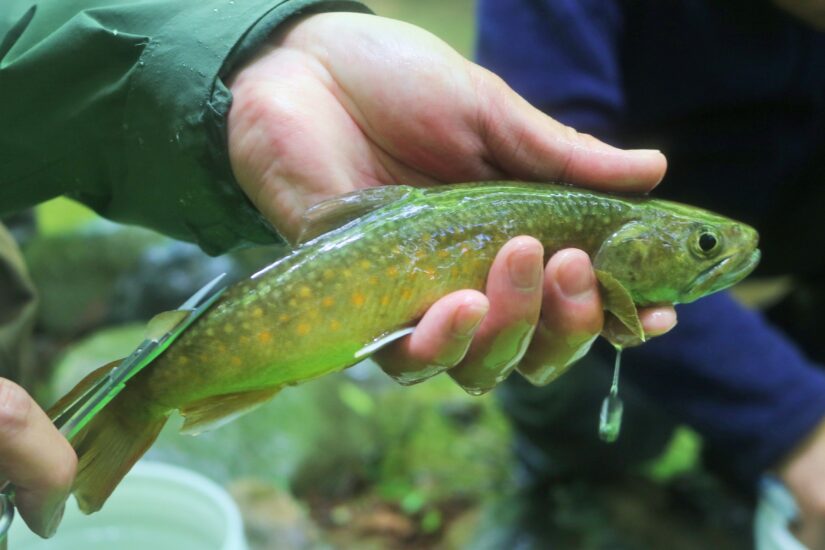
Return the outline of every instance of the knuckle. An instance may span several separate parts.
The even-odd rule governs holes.
[[[18,433],[25,429],[28,423],[29,415],[33,403],[27,392],[22,387],[11,381],[0,377],[0,433],[6,436],[10,436]]]

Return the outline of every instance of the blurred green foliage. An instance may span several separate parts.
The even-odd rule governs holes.
[[[458,51],[467,57],[471,57],[475,38],[474,11],[474,0],[366,0],[366,4],[378,15],[406,21],[428,30],[449,44]]]

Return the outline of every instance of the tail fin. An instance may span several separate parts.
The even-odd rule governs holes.
[[[71,441],[78,457],[78,467],[73,489],[74,494],[82,511],[88,514],[99,510],[108,497],[134,464],[150,447],[166,422],[167,415],[150,407],[141,406],[139,393],[129,392],[128,388],[123,391],[94,416],[89,422]],[[78,385],[51,408],[48,415],[53,419],[91,385],[117,365],[118,360],[96,370],[81,381]]]

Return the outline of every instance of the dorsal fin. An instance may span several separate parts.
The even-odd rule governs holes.
[[[343,195],[321,202],[308,209],[303,215],[301,230],[296,241],[297,246],[329,231],[342,226],[379,208],[400,200],[409,195],[415,189],[409,186],[395,185],[368,188]]]
[[[601,286],[601,292],[603,305],[604,309],[611,313],[631,332],[633,336],[644,342],[645,336],[636,306],[630,294],[624,286],[614,277],[607,271],[596,269],[595,272]]]

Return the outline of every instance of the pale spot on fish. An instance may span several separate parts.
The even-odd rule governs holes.
[[[223,329],[226,334],[231,334],[234,332],[234,328],[232,325],[226,324],[228,325],[224,325]]]
[[[398,267],[394,266],[390,266],[392,267],[387,268],[386,273],[389,277],[393,277],[397,276],[399,272]]]
[[[231,361],[232,366],[236,367],[241,366],[242,362],[241,358],[237,356],[233,356],[230,361]]]
[[[299,290],[298,295],[303,298],[307,298],[311,296],[312,294],[310,287],[304,285],[299,288]]]
[[[363,269],[369,269],[372,267],[372,263],[368,260],[362,260],[359,265]]]
[[[263,309],[259,307],[257,307],[252,310],[252,317],[256,318],[260,318],[263,317],[264,313]]]
[[[334,278],[335,274],[335,272],[331,269],[325,269],[322,274],[324,279],[330,280]]]

